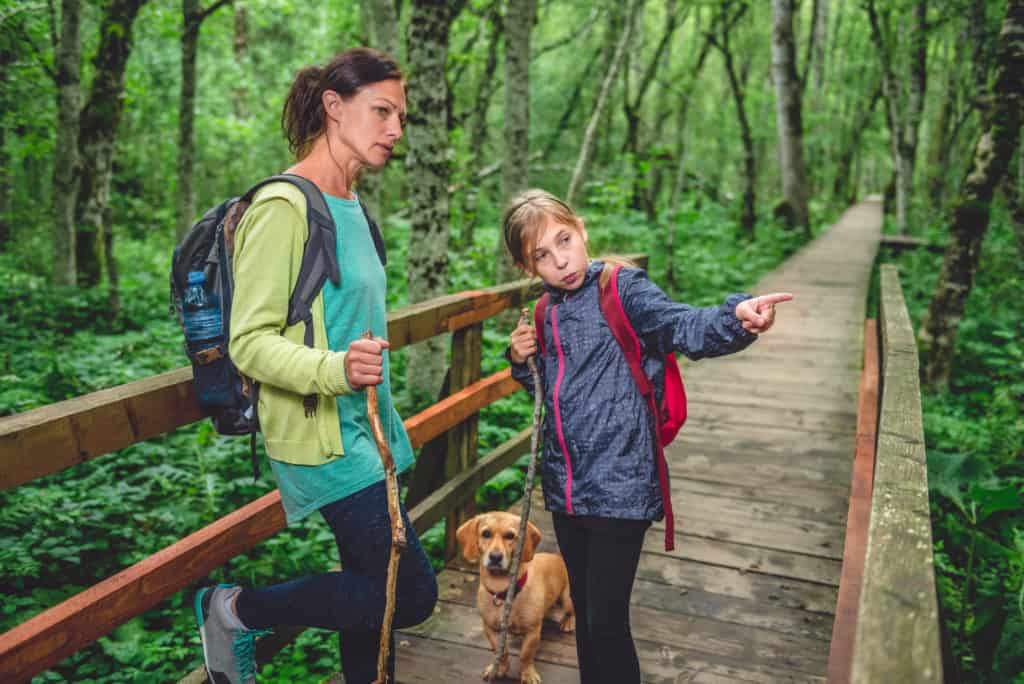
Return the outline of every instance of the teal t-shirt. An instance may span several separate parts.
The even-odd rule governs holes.
[[[342,281],[337,287],[329,281],[322,288],[329,349],[342,352],[367,329],[375,335],[387,339],[386,298],[386,277],[372,240],[367,222],[358,201],[324,195],[337,229],[337,250]],[[288,523],[294,524],[325,505],[359,491],[383,479],[383,469],[366,412],[366,391],[337,397],[337,409],[340,422],[344,456],[319,466],[298,465],[271,460],[272,469],[277,480]],[[393,406],[390,383],[388,351],[384,351],[384,382],[378,388],[381,419],[398,472],[406,470],[413,463],[413,452],[403,423]]]

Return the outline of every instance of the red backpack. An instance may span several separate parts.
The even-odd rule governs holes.
[[[624,311],[618,289],[618,275],[620,267],[614,266],[607,284],[600,287],[599,301],[602,313],[625,357],[638,388],[655,418],[658,429],[658,470],[666,522],[665,551],[671,551],[674,547],[674,525],[664,447],[671,443],[686,420],[687,414],[687,399],[681,373],[674,353],[670,352],[664,356],[664,385],[660,407],[657,402],[653,384],[643,369],[641,361],[641,347],[636,333]],[[537,300],[534,311],[534,322],[539,351],[544,352],[543,326],[550,296],[546,293]]]

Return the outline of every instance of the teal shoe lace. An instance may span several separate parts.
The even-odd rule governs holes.
[[[239,678],[244,681],[251,679],[255,681],[256,664],[254,655],[255,642],[257,638],[270,634],[272,630],[267,629],[249,630],[233,630],[233,651],[237,664]]]

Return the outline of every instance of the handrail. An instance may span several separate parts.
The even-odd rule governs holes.
[[[43,671],[201,577],[285,527],[279,492],[275,490],[149,557],[0,635],[0,681],[21,681]],[[189,367],[0,419],[0,491],[174,429],[204,417],[195,400]],[[450,295],[400,309],[388,317],[390,347],[394,350],[439,334],[467,329],[504,310],[524,304],[541,292],[537,279],[525,279],[483,290]],[[482,408],[518,390],[507,369],[469,385],[404,422],[414,448],[467,422]],[[418,529],[424,529],[470,500],[476,488],[522,454],[529,437],[527,430],[456,474],[409,513]],[[286,637],[263,644],[262,652],[271,654],[289,641]],[[630,255],[640,263],[646,263],[646,255]]]
[[[853,656],[852,681],[856,683],[895,682],[906,683],[941,682],[943,678],[935,581],[917,352],[913,330],[895,266],[882,264],[880,308],[882,378],[881,403],[869,533]]]

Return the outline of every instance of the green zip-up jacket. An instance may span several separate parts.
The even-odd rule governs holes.
[[[314,348],[303,345],[304,323],[286,326],[289,299],[298,276],[308,231],[305,198],[299,189],[287,183],[273,183],[258,191],[238,226],[234,238],[233,270],[235,282],[231,313],[229,351],[234,362],[241,372],[260,382],[258,414],[268,453],[274,460],[303,465],[319,465],[341,456],[343,448],[335,396],[353,392],[345,377],[345,352],[329,351],[324,316],[323,292],[319,293],[313,303]],[[318,393],[318,409],[312,417],[305,416],[303,396]]]

